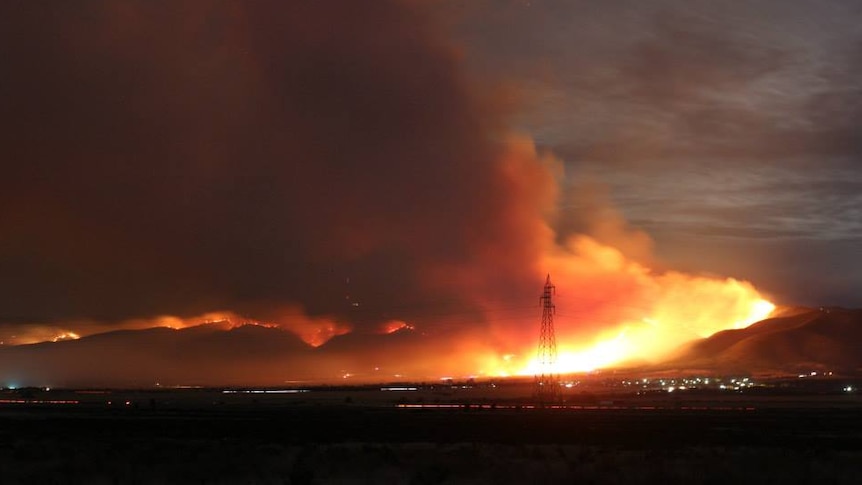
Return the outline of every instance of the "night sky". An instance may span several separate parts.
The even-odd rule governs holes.
[[[621,211],[630,224],[647,232],[655,242],[655,251],[663,263],[673,268],[738,276],[751,280],[783,302],[860,306],[862,246],[862,138],[859,130],[862,110],[862,4],[850,1],[761,1],[755,2],[649,1],[588,2],[552,1],[482,2],[467,8],[463,2],[447,2],[451,9],[467,18],[457,24],[458,37],[468,54],[467,68],[489,79],[501,79],[517,87],[522,103],[514,124],[566,162],[568,203],[563,202],[561,230],[589,230],[583,215],[597,192]]]
[[[548,268],[549,246],[583,234],[654,270],[745,279],[778,304],[859,306],[862,276],[862,6],[857,2],[776,1],[772,2],[388,1],[247,2],[47,1],[0,2],[0,164],[0,327],[5,335],[53,327],[85,332],[145,326],[164,315],[189,318],[217,311],[327,337],[350,330],[374,333],[402,320],[428,330],[450,326],[481,330],[497,311],[534,305]]]

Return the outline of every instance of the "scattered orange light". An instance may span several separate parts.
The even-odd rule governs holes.
[[[399,320],[393,320],[385,323],[382,326],[380,333],[386,334],[390,334],[394,333],[398,331],[407,330],[413,330],[416,328],[414,326],[403,321]]]

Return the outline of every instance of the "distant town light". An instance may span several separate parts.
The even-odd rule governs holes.
[[[246,389],[232,390],[223,390],[222,393],[225,394],[287,394],[306,393],[310,391],[307,389]]]

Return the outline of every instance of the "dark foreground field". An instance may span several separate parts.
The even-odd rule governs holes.
[[[89,406],[7,405],[0,408],[0,483],[195,483],[418,483],[738,483],[860,483],[862,472],[862,416],[858,407],[721,407],[713,409],[416,409],[348,404],[262,404],[255,401],[228,406],[190,407],[128,406],[104,408]]]

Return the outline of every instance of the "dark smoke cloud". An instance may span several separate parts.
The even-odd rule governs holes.
[[[435,303],[436,311],[468,311],[473,301],[462,292],[467,285],[498,292],[535,294],[532,269],[522,264],[534,257],[530,233],[536,226],[533,208],[545,206],[547,197],[529,183],[548,184],[541,174],[523,180],[500,167],[515,156],[500,123],[505,116],[491,95],[479,95],[460,70],[459,55],[417,6],[396,1],[344,2],[146,2],[142,1],[4,2],[0,10],[0,97],[4,104],[0,121],[3,173],[0,183],[0,320],[6,322],[115,321],[164,315],[191,316],[222,309],[255,319],[287,320],[303,310],[312,315],[330,315],[370,330],[394,318],[421,318],[421,304]],[[494,254],[493,277],[449,277],[448,269],[492,264],[485,254]]]

